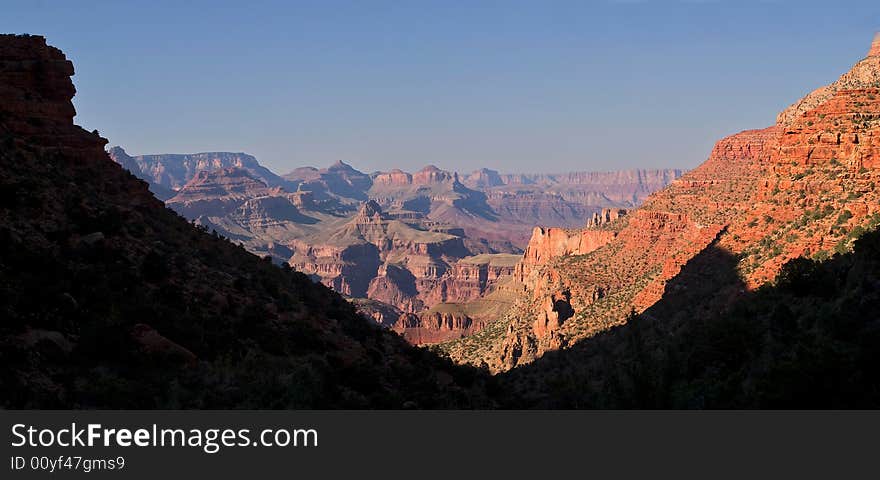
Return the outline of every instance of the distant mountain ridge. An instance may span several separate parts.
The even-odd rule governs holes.
[[[206,152],[190,154],[163,154],[130,156],[120,146],[114,146],[107,151],[112,159],[137,176],[157,188],[151,189],[162,201],[170,198],[199,172],[234,167],[246,170],[269,186],[278,187],[295,188],[297,184],[286,181],[258,163],[253,156],[239,152]]]
[[[438,219],[462,223],[464,228],[480,229],[470,217],[493,221],[500,214],[507,224],[519,224],[516,233],[504,231],[500,233],[495,226],[475,233],[486,237],[510,241],[520,247],[525,245],[533,225],[549,224],[567,228],[580,226],[586,218],[604,208],[613,207],[630,208],[637,205],[651,193],[681,176],[683,169],[638,169],[602,172],[570,172],[554,174],[534,174],[502,173],[485,168],[463,175],[430,165],[412,174],[398,169],[385,172],[364,173],[339,160],[329,168],[301,167],[279,177],[263,166],[251,155],[231,152],[209,152],[193,154],[162,154],[130,156],[121,147],[115,146],[108,151],[112,159],[149,183],[159,199],[169,200],[201,171],[228,168],[242,168],[268,186],[283,188],[289,192],[302,191],[311,192],[314,199],[328,203],[337,203],[342,210],[355,211],[360,203],[368,199],[376,200],[384,209],[418,211]],[[439,203],[446,203],[448,207],[432,213]]]
[[[492,189],[500,191],[515,191],[511,189],[542,191],[559,194],[567,201],[588,205],[598,205],[603,200],[608,204],[604,206],[632,207],[641,203],[648,195],[672,182],[685,172],[680,169],[636,169],[613,171],[591,171],[542,174],[500,173],[496,171],[483,168],[464,177],[463,183],[473,188]]]

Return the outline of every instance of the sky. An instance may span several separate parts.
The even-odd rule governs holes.
[[[245,151],[279,174],[306,165],[322,167],[341,159],[366,172],[396,168],[413,171],[429,164],[466,173],[482,166],[506,172],[552,172],[646,168],[692,168],[705,160],[716,140],[741,130],[772,125],[777,112],[818,86],[832,82],[866,54],[875,31],[880,30],[880,2],[826,2],[516,1],[393,1],[243,2],[1,0],[0,32],[41,34],[75,63],[77,124],[100,133],[130,154]]]

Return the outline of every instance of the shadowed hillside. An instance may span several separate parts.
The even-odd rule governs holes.
[[[499,376],[512,393],[508,407],[525,408],[873,408],[880,406],[880,232],[873,231],[856,240],[853,251],[822,261],[799,258],[786,263],[775,282],[748,293],[736,270],[737,258],[719,247],[711,247],[690,260],[668,284],[662,300],[627,322],[563,350],[547,353],[539,360]]]
[[[72,64],[41,37],[1,35],[0,44],[0,286],[0,408],[319,408],[488,407],[481,377],[406,344],[400,337],[365,320],[339,295],[288,268],[282,268],[184,220],[151,195],[145,184],[110,160],[103,148],[107,141],[74,125]]]

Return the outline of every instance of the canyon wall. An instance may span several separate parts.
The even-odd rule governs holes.
[[[568,347],[628,321],[629,316],[640,314],[663,298],[718,284],[702,301],[702,315],[722,309],[748,291],[772,281],[786,262],[802,256],[820,260],[848,252],[859,234],[880,224],[878,137],[880,133],[880,56],[873,45],[869,55],[834,83],[813,92],[781,113],[777,125],[758,130],[747,130],[718,141],[706,162],[652,195],[636,210],[601,226],[604,215],[581,230],[536,228],[515,276],[522,285],[521,297],[499,321],[484,327],[486,333],[445,343],[441,346],[455,359],[501,371],[530,363],[549,351]],[[734,275],[722,279],[709,261],[697,258],[736,263]],[[693,265],[685,278],[681,276],[687,265]]]

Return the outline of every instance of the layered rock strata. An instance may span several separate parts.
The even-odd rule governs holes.
[[[873,43],[869,55],[831,85],[816,90],[781,113],[775,126],[745,131],[720,140],[702,165],[650,196],[640,208],[611,222],[594,222],[583,230],[536,229],[515,275],[524,288],[522,297],[496,325],[486,325],[486,333],[443,345],[453,358],[466,362],[488,365],[493,370],[506,370],[532,361],[548,351],[566,347],[627,321],[630,314],[642,312],[677,289],[701,289],[719,273],[709,269],[690,273],[671,286],[670,282],[697,258],[734,258],[737,280],[720,285],[709,305],[717,309],[773,279],[787,260],[805,256],[820,260],[849,250],[860,233],[880,225],[880,198],[877,187],[880,177],[880,76],[880,57]]]

